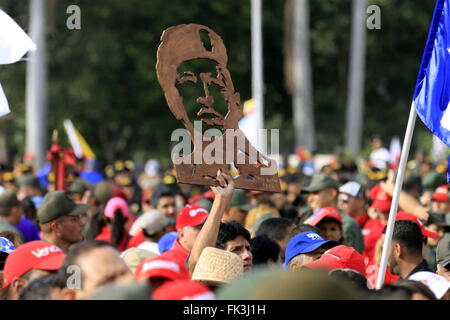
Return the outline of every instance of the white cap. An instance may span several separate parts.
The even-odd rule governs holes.
[[[162,230],[169,225],[169,220],[162,213],[157,210],[151,210],[144,213],[137,219],[133,225],[133,227],[136,227],[140,229],[145,229],[147,233],[151,235],[156,233]]]
[[[437,299],[441,299],[444,295],[450,288],[450,281],[441,276],[431,272],[427,271],[422,271],[413,274],[407,279],[421,282],[429,287],[429,288],[435,295]]]
[[[362,186],[358,183],[354,181],[350,181],[346,183],[339,188],[339,192],[348,194],[354,197],[361,198],[363,197],[362,190]]]

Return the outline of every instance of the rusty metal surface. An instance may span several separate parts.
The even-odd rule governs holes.
[[[167,29],[162,33],[160,46],[158,47],[156,68],[158,80],[163,90],[169,108],[175,117],[180,120],[189,132],[194,148],[193,153],[179,156],[184,160],[180,164],[172,157],[178,183],[195,184],[209,186],[217,186],[216,175],[219,169],[233,176],[236,188],[275,192],[281,192],[280,184],[275,161],[261,154],[252,146],[238,126],[238,122],[243,116],[240,106],[240,95],[235,91],[230,74],[226,66],[228,59],[225,46],[221,38],[208,27],[195,24],[186,24],[172,27]],[[197,129],[190,120],[177,86],[189,82],[196,83],[203,82],[204,95],[196,100],[199,106],[197,116],[205,125],[219,127],[223,134],[221,136],[209,139],[194,139],[194,134]],[[208,59],[216,62],[216,75],[207,72],[196,74],[188,71],[180,74],[178,70],[182,63],[194,59]],[[227,105],[227,114],[223,115],[214,108],[214,99],[209,92],[210,85],[220,87],[220,93]],[[211,45],[210,49],[201,41],[200,32],[206,32]],[[261,169],[272,169],[270,174],[262,174]],[[206,160],[204,154],[211,156]],[[216,160],[211,163],[211,157]]]

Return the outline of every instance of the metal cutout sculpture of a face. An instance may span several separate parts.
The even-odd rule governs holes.
[[[183,124],[188,131],[194,144],[194,152],[190,154],[181,156],[186,160],[179,164],[174,163],[178,183],[183,183],[213,186],[219,185],[215,178],[218,169],[229,174],[230,163],[240,174],[233,176],[237,188],[277,192],[281,190],[275,162],[259,153],[250,143],[238,126],[238,122],[243,116],[240,106],[240,95],[235,91],[230,74],[226,66],[228,60],[225,46],[222,40],[216,33],[206,26],[194,24],[173,26],[164,31],[161,37],[161,43],[158,49],[156,69],[158,80],[162,88],[169,107],[177,120],[181,120]],[[216,155],[222,160],[217,163],[196,163],[192,161],[196,150],[202,150],[210,144],[212,140],[204,139],[200,144],[193,139],[196,129],[190,119],[183,103],[183,99],[177,87],[189,82],[194,83],[202,82],[203,88],[203,96],[197,98],[199,109],[196,115],[205,125],[219,127],[225,134],[217,139],[223,139],[223,149],[216,151]],[[190,71],[180,72],[179,68],[183,63],[195,59],[207,59],[216,63],[215,72],[203,72],[195,73]],[[220,88],[220,93],[227,105],[227,112],[225,116],[214,108],[214,99],[210,92],[211,85]],[[231,129],[241,143],[235,141],[227,144],[225,137],[230,130]],[[201,39],[201,32],[207,35],[211,44],[210,51]],[[253,151],[257,156],[252,161],[249,156]],[[227,150],[233,150],[232,157],[226,155]],[[276,170],[266,170],[266,174],[261,174],[263,168],[267,169],[271,168]],[[238,157],[243,161],[236,161]]]

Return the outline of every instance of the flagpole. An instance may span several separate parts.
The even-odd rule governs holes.
[[[293,71],[293,120],[295,131],[295,137],[296,149],[302,147],[311,151],[316,148],[316,141],[313,106],[313,86],[311,66],[310,47],[310,40],[309,1],[305,0],[293,0],[293,18],[292,31]]]
[[[46,45],[46,1],[42,0],[34,0],[30,2],[30,34],[37,47],[36,51],[30,52],[27,64],[26,83],[26,158],[30,157],[37,168],[41,168],[44,164],[45,160],[45,153],[47,137],[46,130],[47,98],[47,68]]]
[[[387,260],[389,255],[391,244],[393,231],[398,205],[399,198],[402,188],[405,171],[409,153],[417,115],[413,102],[411,106],[408,122],[403,145],[401,155],[397,176],[395,184],[392,202],[389,215],[383,248],[379,271],[376,286],[376,290],[381,289],[384,282],[387,264]]]
[[[360,153],[362,136],[362,127],[364,107],[364,85],[366,41],[366,29],[365,22],[366,16],[367,0],[353,0],[352,9],[352,23],[351,40],[350,63],[348,81],[346,120],[346,129],[345,133],[346,147],[350,151],[352,156],[356,156]]]
[[[251,49],[252,57],[252,95],[255,102],[256,123],[257,121],[256,130],[263,129],[264,125],[264,90],[263,67],[263,54],[262,50],[263,46],[262,41],[262,5],[261,0],[251,0],[251,41],[252,51]],[[255,147],[258,150],[265,153],[266,150],[262,150],[264,147],[264,143],[258,142],[258,138]]]

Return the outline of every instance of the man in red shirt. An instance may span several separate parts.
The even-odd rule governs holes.
[[[449,194],[448,185],[441,185],[435,190],[432,196],[431,201],[432,210],[437,212],[441,212],[446,214],[450,212],[450,199]]]
[[[161,256],[171,259],[185,266],[185,262],[188,257],[198,235],[208,215],[206,209],[196,205],[186,205],[181,211],[176,220],[176,230],[178,233],[178,239],[174,243],[173,248],[163,253]]]
[[[365,251],[364,249],[363,256],[364,256],[366,265],[375,264],[375,248],[378,241],[382,236],[382,231],[387,223],[390,209],[392,201],[392,197],[383,191],[382,192],[381,188],[379,184],[372,189],[371,193],[371,197],[374,201],[371,208],[377,215],[377,219],[369,219],[366,223],[362,231],[364,239]]]
[[[155,188],[152,195],[150,208],[154,209],[164,214],[171,222],[172,226],[177,216],[176,201],[175,194],[172,189],[165,185],[160,185]],[[129,232],[132,237],[128,243],[128,247],[126,248],[136,247],[145,241],[145,237],[138,223],[133,224]],[[136,221],[140,220],[138,218]]]

